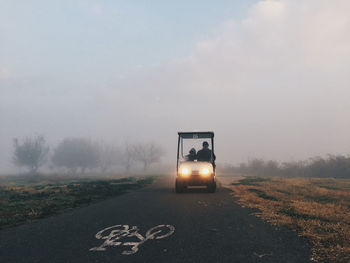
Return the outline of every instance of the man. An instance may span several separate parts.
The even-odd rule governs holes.
[[[204,141],[202,145],[203,147],[202,149],[197,152],[197,160],[200,161],[210,162],[214,162],[216,158],[214,154],[212,154],[212,152],[209,148],[209,143],[206,141]]]

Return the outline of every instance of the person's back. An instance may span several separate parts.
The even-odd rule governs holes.
[[[215,156],[213,155],[211,150],[207,147],[209,147],[209,143],[205,141],[203,143],[203,148],[197,152],[197,160],[200,161],[211,162],[215,160]]]
[[[189,152],[188,156],[187,154],[186,156],[186,160],[189,161],[195,161],[197,157],[196,152],[196,151],[193,147]]]
[[[209,149],[202,149],[197,152],[197,160],[199,161],[203,161],[210,162],[212,158],[212,151]]]

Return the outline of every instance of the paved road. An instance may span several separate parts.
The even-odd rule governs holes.
[[[252,210],[238,207],[228,189],[219,187],[217,193],[209,194],[198,189],[184,194],[175,194],[173,188],[173,180],[163,178],[151,186],[70,212],[13,228],[0,231],[0,262],[117,262],[249,262],[309,262],[310,247],[293,232],[286,229],[278,229],[265,223],[251,215]],[[136,237],[126,237],[116,240],[120,232],[114,231],[114,241],[110,240],[110,245],[120,241],[122,246],[109,247],[105,246],[105,251],[89,251],[94,247],[100,247],[107,239],[96,239],[94,234],[103,229],[117,224],[133,226],[138,226],[141,238],[145,238],[147,230],[158,225],[171,225],[175,227],[174,233],[161,239],[156,239],[172,230],[165,227],[155,229],[149,236],[159,230],[163,231],[154,235],[154,239],[149,239],[139,246],[137,253],[130,255],[122,255],[123,251],[130,251],[131,246],[123,246],[124,242],[133,242],[141,239]],[[108,231],[101,236],[109,235]]]

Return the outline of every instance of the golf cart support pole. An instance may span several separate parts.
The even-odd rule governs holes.
[[[178,174],[178,169],[179,157],[179,153],[180,139],[180,135],[178,135],[178,141],[177,156],[177,172]]]

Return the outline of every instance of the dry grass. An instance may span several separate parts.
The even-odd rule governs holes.
[[[271,179],[261,178],[246,178],[232,184],[231,188],[239,199],[239,203],[243,206],[260,209],[256,215],[273,224],[282,226],[286,226],[296,231],[300,235],[307,238],[313,247],[312,252],[312,260],[319,262],[350,262],[350,179],[317,179],[295,178],[287,179],[275,178]]]

